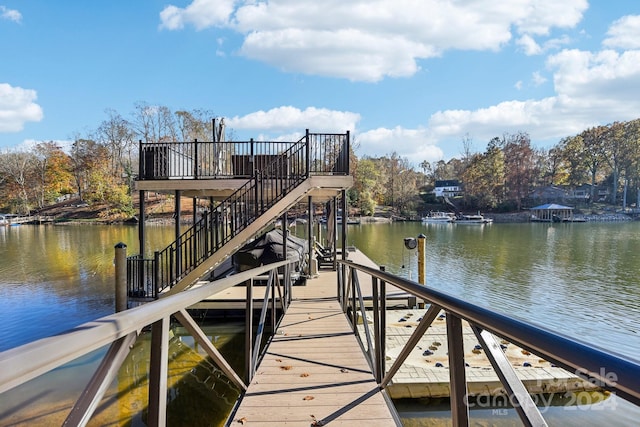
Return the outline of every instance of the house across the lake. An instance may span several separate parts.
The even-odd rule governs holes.
[[[462,195],[463,190],[461,185],[458,180],[435,180],[435,187],[433,191],[436,197],[454,197]]]

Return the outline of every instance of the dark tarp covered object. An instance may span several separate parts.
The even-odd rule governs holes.
[[[283,232],[279,229],[274,229],[242,247],[233,256],[233,262],[240,272],[252,268],[283,260]],[[301,273],[306,265],[306,255],[308,252],[308,244],[307,240],[288,234],[287,243],[287,259],[296,260],[296,271]]]

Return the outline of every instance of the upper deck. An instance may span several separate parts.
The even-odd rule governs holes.
[[[349,132],[342,134],[319,134],[311,133],[307,130],[304,137],[295,142],[279,141],[222,141],[162,142],[154,143],[140,142],[139,151],[140,163],[136,189],[140,191],[171,192],[179,191],[186,197],[208,197],[220,200],[230,196],[234,192],[245,185],[252,177],[279,180],[313,176],[320,177],[318,187],[311,195],[325,197],[335,195],[337,191],[349,188],[353,182],[349,174]]]

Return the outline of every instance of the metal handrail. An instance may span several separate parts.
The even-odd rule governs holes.
[[[253,278],[269,272],[271,277],[278,277],[278,268],[284,267],[285,273],[283,285],[285,295],[290,294],[291,278],[287,273],[293,270],[286,267],[293,262],[285,260],[252,269],[146,304],[83,324],[64,333],[38,340],[0,353],[0,393],[10,390],[28,381],[102,347],[111,345],[97,371],[72,410],[65,425],[83,425],[90,417],[141,330],[151,324],[154,335],[158,325],[166,325],[172,315],[185,327],[239,389],[246,389],[248,381],[241,379],[207,339],[205,334],[187,313],[186,308],[244,282],[249,282],[247,288],[250,295]],[[163,371],[166,380],[166,366],[156,369],[151,365],[150,370],[150,391],[160,398],[166,395],[166,382],[162,378]],[[271,279],[265,293],[265,300],[271,292],[271,305],[263,304],[261,318],[265,318],[266,311],[270,308],[274,326],[276,305],[274,289],[280,285]],[[261,338],[254,341],[259,345],[246,348],[246,357],[255,366],[255,361],[259,356]],[[149,416],[156,419],[161,419],[167,405],[152,405],[150,395]],[[155,353],[162,353],[163,345],[154,346],[152,338],[152,365]],[[279,291],[282,312],[290,301]],[[247,313],[254,311],[252,298],[247,299]],[[252,325],[247,321],[247,336],[252,334]],[[160,333],[164,340],[168,340],[168,333]],[[248,379],[252,378],[253,372],[247,372]]]
[[[213,179],[250,178],[256,169],[263,169],[273,160],[297,144],[308,142],[309,170],[312,174],[324,174],[349,173],[349,132],[342,134],[309,133],[307,129],[305,136],[295,142],[281,141],[234,141],[214,142],[197,140],[185,142],[139,142],[139,167],[138,180],[171,179]]]
[[[343,288],[338,295],[346,295],[349,284],[340,277],[349,277],[351,283],[359,283],[352,281],[359,271],[371,276],[375,296],[377,283],[390,284],[430,304],[436,313],[442,309],[447,312],[447,322],[451,319],[464,320],[469,323],[481,342],[488,346],[485,331],[507,340],[569,371],[603,389],[608,390],[636,405],[640,405],[640,362],[575,339],[470,303],[440,291],[371,267],[339,259],[338,282]],[[433,313],[427,313],[418,327],[423,333],[432,321],[428,317],[436,318]],[[463,405],[467,396],[454,396],[452,383],[452,413],[461,411],[461,408],[454,408],[456,399]],[[371,365],[384,369],[384,361],[372,360]],[[380,382],[382,387],[386,386],[390,379],[387,375]],[[384,346],[384,341],[376,341],[376,348]],[[497,355],[490,348],[485,348],[487,354]],[[460,373],[464,381],[464,363]],[[505,384],[505,388],[510,389],[511,384]],[[348,307],[347,303],[343,301],[343,307]],[[528,420],[522,419],[528,425]],[[464,355],[461,355],[463,364]],[[384,299],[384,294],[379,298]],[[499,366],[493,365],[498,370]]]

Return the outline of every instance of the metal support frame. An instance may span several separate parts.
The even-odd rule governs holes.
[[[145,202],[146,192],[142,189],[139,193],[139,223],[138,232],[139,248],[139,252],[143,259],[145,252],[145,231],[146,211]]]
[[[342,211],[341,232],[341,259],[344,261],[347,257],[347,234],[348,212],[346,190],[342,189],[341,192],[341,207]]]
[[[149,374],[149,408],[147,421],[147,425],[154,427],[162,427],[166,425],[167,386],[169,339],[169,334],[170,318],[166,316],[152,324],[151,348]]]
[[[62,426],[85,426],[88,422],[102,399],[108,388],[117,374],[119,369],[129,352],[130,347],[135,343],[137,337],[137,333],[133,332],[113,342],[90,381],[73,407]]]
[[[396,359],[396,360],[382,380],[380,384],[383,388],[387,386],[395,374],[418,343],[430,325],[431,325],[438,315],[440,311],[440,307],[433,305],[431,305],[421,320]]]
[[[453,426],[469,426],[469,412],[466,379],[463,337],[462,322],[460,318],[449,312],[446,312],[446,319],[448,351],[450,382],[450,398],[452,421]]]
[[[204,349],[205,351],[232,382],[238,387],[244,391],[247,389],[247,385],[243,381],[235,372],[228,362],[224,358],[207,337],[194,320],[187,312],[184,308],[174,314],[175,317]]]
[[[495,337],[487,331],[472,325],[472,330],[480,343],[485,350],[486,355],[507,392],[510,401],[518,413],[523,424],[528,427],[537,427],[548,426],[524,385],[517,376],[515,371]]]
[[[149,397],[147,425],[162,426],[166,424],[167,382],[170,316],[174,315],[194,337],[196,341],[239,389],[244,390],[249,382],[241,379],[208,340],[205,334],[185,310],[198,302],[258,276],[269,273],[271,278],[265,297],[273,294],[271,286],[277,286],[277,268],[287,266],[287,261],[282,261],[217,280],[193,289],[89,322],[58,336],[46,338],[0,353],[0,394],[106,345],[111,346],[98,369],[71,411],[65,425],[85,425],[100,402],[135,340],[139,331],[147,325],[151,325],[151,351],[149,373]],[[258,335],[253,355],[250,347],[246,349],[252,362],[258,360],[262,335]],[[248,287],[247,312],[253,312],[251,286]],[[266,301],[263,305],[262,328],[269,305]],[[282,304],[286,304],[282,291],[278,290]],[[246,332],[253,337],[250,325]],[[256,371],[249,369],[249,376]],[[249,315],[248,324],[253,324]]]
[[[307,229],[308,251],[308,269],[307,274],[309,277],[318,272],[311,266],[314,261],[313,257],[315,249],[314,242],[314,235],[313,231],[314,229],[313,225],[314,221],[314,205],[312,196],[308,196],[308,206]]]
[[[246,290],[245,328],[245,381],[247,385],[252,381],[254,372],[253,367],[253,313],[254,309],[253,300],[253,279],[250,279],[245,282]]]
[[[376,292],[376,282],[389,283],[417,298],[421,298],[430,303],[430,307],[401,351],[393,365],[381,380],[380,387],[385,388],[441,310],[445,310],[446,317],[450,380],[452,421],[454,426],[466,426],[469,422],[462,327],[463,319],[471,325],[525,426],[546,426],[545,422],[522,382],[516,375],[495,339],[493,333],[563,368],[575,372],[584,379],[614,393],[636,405],[640,405],[640,387],[635,379],[640,377],[640,362],[624,358],[597,348],[503,315],[468,303],[455,297],[397,276],[349,261],[340,261],[341,267],[349,270],[349,282],[343,285],[347,289],[351,289],[358,284],[356,270],[372,275],[372,295],[381,302],[378,309],[374,300],[374,310],[380,309],[384,314],[384,291]],[[375,338],[375,345],[384,351],[384,339],[382,335]],[[613,382],[603,376],[603,372],[616,372],[617,380]],[[384,355],[377,351],[378,367],[383,366]],[[349,306],[345,297],[344,310],[353,309],[355,302]],[[381,332],[385,327],[381,324],[376,327],[374,318],[374,330]],[[380,323],[385,319],[381,316]]]

